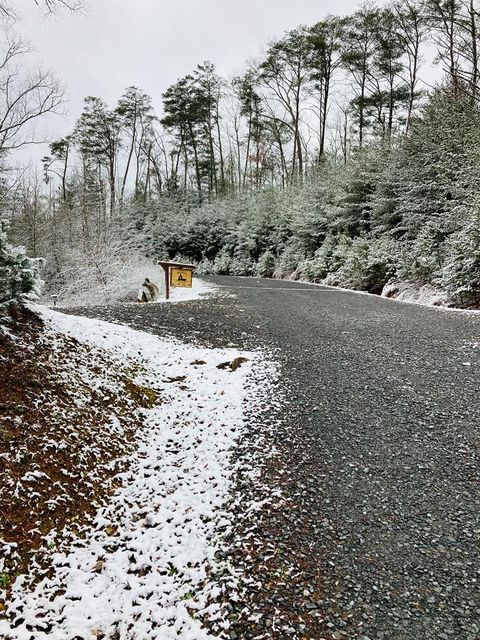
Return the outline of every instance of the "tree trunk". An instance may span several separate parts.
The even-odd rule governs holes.
[[[189,126],[190,140],[192,148],[194,154],[195,172],[196,178],[197,190],[201,197],[202,192],[201,179],[200,168],[196,141],[191,123],[189,121]]]
[[[132,127],[132,135],[127,162],[122,182],[121,190],[120,195],[120,202],[123,206],[124,194],[130,166],[134,150],[136,139],[136,121],[137,119],[135,115]]]
[[[246,184],[246,178],[248,170],[249,157],[250,153],[251,138],[252,132],[252,110],[250,110],[247,137],[247,142],[245,160],[243,179],[243,188]]]
[[[473,0],[470,0],[469,10],[471,39],[472,57],[472,98],[475,103],[476,97],[479,73],[478,56],[477,31],[475,6]]]
[[[64,202],[67,200],[67,188],[66,190],[67,175],[69,155],[69,145],[67,144],[65,153],[65,157],[63,170],[62,175],[62,198]]]
[[[221,134],[220,125],[219,104],[217,100],[216,115],[216,120],[218,143],[219,152],[220,170],[220,177],[222,192],[225,188],[225,174],[224,161],[222,141]]]

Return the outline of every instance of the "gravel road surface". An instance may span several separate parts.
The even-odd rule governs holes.
[[[266,546],[272,542],[278,551],[277,566],[268,568],[278,579],[265,580],[255,599],[264,603],[264,621],[254,628],[238,626],[231,638],[269,638],[435,640],[480,640],[480,315],[396,303],[381,298],[298,283],[213,276],[205,279],[222,286],[224,295],[190,303],[150,305],[123,305],[77,309],[71,311],[206,345],[273,348],[283,370],[279,390],[288,400],[280,418],[286,429],[278,428],[276,444],[284,449],[283,470],[270,470],[266,476],[292,494],[292,509],[278,511],[261,524]],[[296,579],[279,581],[281,560],[299,567]],[[276,622],[284,612],[289,626]]]

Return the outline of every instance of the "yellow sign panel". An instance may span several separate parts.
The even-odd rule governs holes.
[[[172,267],[171,270],[170,284],[174,287],[185,287],[192,288],[192,269],[186,268],[176,267]]]

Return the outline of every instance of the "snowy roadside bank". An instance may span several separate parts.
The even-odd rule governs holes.
[[[144,428],[138,433],[138,450],[133,454],[129,469],[120,474],[121,485],[107,506],[101,509],[82,540],[51,555],[54,568],[32,591],[28,590],[26,577],[18,577],[7,605],[7,618],[0,622],[0,636],[17,640],[37,639],[68,640],[76,636],[84,638],[179,638],[198,640],[216,637],[204,630],[201,620],[210,620],[210,628],[228,628],[221,612],[221,591],[235,592],[235,573],[225,560],[217,560],[222,548],[222,537],[231,528],[231,516],[224,510],[235,471],[231,456],[245,423],[245,407],[254,408],[259,380],[267,387],[271,371],[259,353],[240,353],[230,350],[196,348],[117,325],[63,314],[37,307],[48,331],[64,334],[95,350],[106,351],[112,360],[136,370],[135,382],[140,386],[154,390],[160,400],[155,406],[143,409]]]
[[[53,303],[52,292],[58,295],[57,307],[77,307],[93,305],[136,302],[139,290],[146,277],[158,286],[160,293],[158,302],[165,302],[165,287],[164,272],[159,266],[147,260],[117,265],[100,281],[91,275],[84,281],[75,279],[69,286],[50,290],[41,297],[41,303],[51,307]],[[191,288],[171,288],[169,302],[175,302],[197,300],[216,292],[216,287],[194,275]]]
[[[451,302],[446,292],[435,288],[429,285],[424,285],[418,288],[414,287],[411,283],[403,282],[391,283],[384,286],[380,295],[357,289],[351,289],[339,286],[322,283],[313,283],[306,281],[301,281],[309,284],[313,284],[331,289],[349,292],[361,295],[378,297],[398,303],[410,304],[429,307],[444,311],[449,311],[467,313],[479,313],[479,310],[452,306]]]
[[[317,287],[359,295],[385,299],[396,303],[411,304],[433,308],[443,311],[447,311],[470,314],[476,314],[480,313],[480,309],[465,308],[452,306],[450,301],[446,292],[427,285],[417,288],[409,283],[404,282],[392,283],[384,286],[381,294],[375,294],[364,290],[349,288],[342,286],[329,284],[328,278],[321,282],[313,282],[305,279],[288,277],[233,276],[236,278],[247,280],[265,281],[272,280],[278,282],[298,283]],[[226,285],[221,285],[227,288]]]
[[[297,280],[300,282],[358,294],[363,295],[379,297],[401,303],[432,307],[441,310],[471,313],[477,313],[478,311],[474,309],[467,309],[453,306],[447,292],[436,288],[427,284],[419,287],[407,282],[400,282],[389,283],[384,286],[380,295],[357,289],[355,289],[329,284],[328,277],[324,282],[318,283],[313,283],[306,280]]]

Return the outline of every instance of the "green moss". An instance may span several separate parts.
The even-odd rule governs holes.
[[[7,573],[0,573],[0,588],[4,589],[7,588],[11,581],[11,576]]]
[[[8,431],[8,430],[4,428],[0,428],[0,442],[6,443],[7,444],[13,440],[14,438],[13,434]]]
[[[138,405],[144,408],[150,408],[154,406],[158,403],[158,395],[156,391],[148,387],[136,384],[129,378],[125,378],[123,382],[126,391],[133,401]]]

